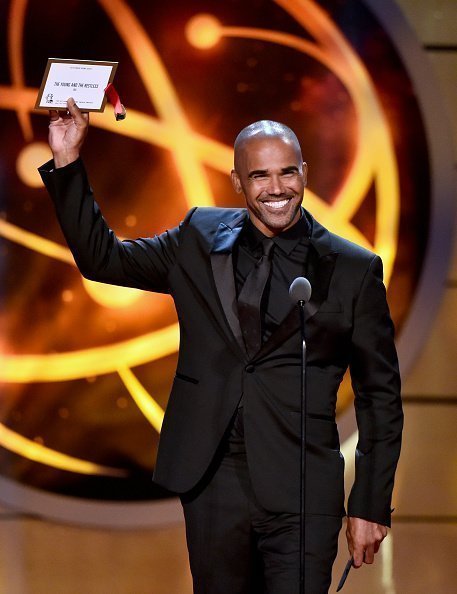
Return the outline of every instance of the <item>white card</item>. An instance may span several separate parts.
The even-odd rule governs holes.
[[[67,99],[73,97],[79,108],[84,111],[103,111],[106,103],[105,88],[113,81],[118,62],[86,61],[49,58],[36,103],[35,109],[47,109],[66,110]]]

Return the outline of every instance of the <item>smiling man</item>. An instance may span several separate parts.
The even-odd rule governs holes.
[[[265,236],[273,236],[288,229],[298,221],[301,215],[300,209],[306,184],[307,166],[303,161],[297,137],[290,129],[276,122],[262,121],[250,125],[241,131],[234,144],[234,155],[235,167],[232,171],[232,182],[236,191],[244,194],[251,221]]]
[[[82,274],[93,280],[167,293],[173,296],[181,327],[179,359],[162,430],[153,480],[180,495],[184,511],[191,569],[195,594],[299,594],[300,426],[300,328],[298,312],[287,297],[290,284],[297,276],[306,276],[312,284],[311,311],[306,322],[307,344],[307,380],[305,594],[328,593],[344,507],[343,468],[335,417],[337,390],[347,368],[351,370],[359,434],[356,456],[356,477],[348,502],[347,540],[356,567],[372,562],[390,523],[390,503],[403,423],[397,360],[379,257],[329,232],[301,207],[307,171],[296,136],[287,126],[271,121],[259,121],[242,130],[235,141],[235,165],[231,175],[235,191],[244,193],[247,209],[193,208],[180,225],[155,237],[120,241],[106,223],[95,201],[79,154],[88,128],[88,119],[70,98],[67,115],[51,112],[49,142],[55,158],[39,170],[56,207],[59,221]]]

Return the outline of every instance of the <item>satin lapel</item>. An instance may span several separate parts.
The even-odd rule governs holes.
[[[310,282],[312,289],[311,299],[309,303],[310,307],[314,308],[314,314],[318,311],[323,301],[327,298],[330,281],[333,273],[337,257],[337,253],[330,253],[319,257],[318,253],[310,246],[307,269],[307,277]]]
[[[331,251],[330,233],[307,213],[312,225],[313,230],[307,257],[306,275],[311,284],[312,290],[310,302],[305,305],[305,322],[317,313],[322,303],[327,298],[330,282],[338,254]],[[292,305],[289,313],[277,329],[265,343],[256,355],[255,359],[262,358],[277,348],[299,328],[300,321],[298,307]]]
[[[241,230],[247,214],[243,212],[238,219],[233,222],[231,226],[221,222],[217,231],[210,256],[211,264],[215,283],[220,303],[229,327],[242,351],[245,352],[241,329],[238,317],[237,308],[235,283],[232,258],[232,250]]]

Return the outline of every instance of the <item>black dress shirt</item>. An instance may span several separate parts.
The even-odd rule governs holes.
[[[293,280],[300,276],[306,276],[307,258],[311,225],[302,211],[302,216],[294,226],[272,238],[274,242],[270,277],[265,288],[261,304],[262,342],[266,341],[283,321],[291,309],[292,305],[289,296],[289,288]],[[238,297],[245,281],[252,268],[262,255],[262,241],[265,237],[257,227],[248,219],[241,232],[232,254],[236,291]],[[243,401],[242,398],[229,433],[228,444],[228,449],[231,454],[245,453],[244,442],[243,417],[242,411]]]
[[[310,225],[305,216],[304,214],[293,227],[272,238],[275,244],[273,249],[271,273],[263,295],[261,306],[262,336],[262,341],[265,342],[282,322],[291,308],[291,304],[288,292],[290,285],[294,279],[300,276],[306,276],[306,267],[310,230]],[[262,249],[261,242],[265,237],[257,227],[248,219],[240,235],[239,240],[232,253],[237,297],[250,271],[262,255]]]

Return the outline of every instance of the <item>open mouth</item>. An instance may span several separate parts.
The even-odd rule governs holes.
[[[289,198],[278,201],[264,201],[263,204],[273,209],[280,209],[284,207],[289,203],[290,199],[291,198]]]

